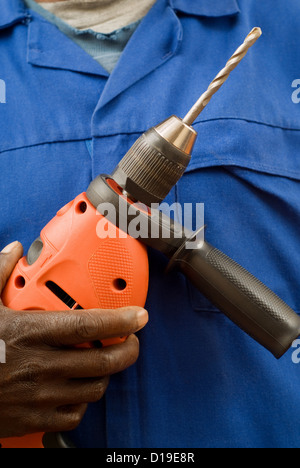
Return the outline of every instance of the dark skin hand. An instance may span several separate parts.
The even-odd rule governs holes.
[[[135,333],[146,325],[148,318],[147,311],[138,307],[134,307],[117,310],[105,310],[46,312],[36,311],[18,312],[7,308],[0,302],[0,339],[6,342],[6,364],[0,364],[0,438],[19,436],[31,433],[65,431],[74,429],[82,419],[89,403],[98,401],[103,397],[108,385],[110,375],[120,372],[136,362],[139,352],[139,343]],[[8,249],[4,249],[0,255],[0,294],[3,289],[12,271],[23,252],[21,244],[16,242]],[[125,342],[100,349],[73,348],[78,344],[120,336],[129,336]]]

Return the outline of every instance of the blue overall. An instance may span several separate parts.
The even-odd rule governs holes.
[[[0,0],[0,243],[2,247],[15,240],[22,241],[25,251],[58,209],[87,188],[92,179],[100,173],[110,173],[138,137],[149,128],[173,114],[183,117],[254,26],[262,27],[263,35],[195,123],[198,138],[189,169],[166,200],[172,202],[205,203],[206,240],[240,263],[271,288],[296,311],[300,314],[300,261],[299,244],[300,210],[300,101],[299,0],[158,0],[134,33],[111,76],[91,57],[56,28],[36,13],[26,9],[22,0]],[[112,377],[108,391],[99,403],[90,405],[83,422],[70,436],[78,447],[136,448],[250,447],[300,447],[300,365],[293,363],[293,348],[279,361],[236,327],[178,273],[164,274],[167,260],[158,252],[150,251],[150,285],[147,306],[151,321],[139,334],[141,350],[138,362],[128,370]]]

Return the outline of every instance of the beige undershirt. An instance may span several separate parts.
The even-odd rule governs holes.
[[[63,0],[65,1],[47,2],[41,2],[40,5],[41,6],[73,27],[80,30],[93,29],[94,31],[107,34],[137,21],[144,17],[157,0]]]

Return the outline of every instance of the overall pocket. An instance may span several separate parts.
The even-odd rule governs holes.
[[[205,209],[206,240],[239,263],[263,282],[297,312],[300,311],[300,255],[299,250],[300,238],[299,234],[300,220],[300,131],[285,130],[260,124],[235,119],[200,123],[195,127],[199,135],[189,167],[177,186],[177,203],[204,203]],[[189,295],[193,308],[198,311],[219,312],[193,285],[188,284]],[[196,218],[193,224],[197,225]]]

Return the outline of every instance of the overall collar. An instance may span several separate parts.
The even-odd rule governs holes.
[[[4,29],[24,20],[28,16],[26,8],[22,0],[2,0],[1,8],[0,23],[0,29]]]
[[[183,33],[181,23],[176,14],[177,11],[187,15],[219,17],[233,15],[239,13],[237,0],[158,0],[142,21],[139,27],[127,45],[115,69],[107,82],[98,105],[103,107],[122,92],[163,64],[175,55],[181,43]],[[107,77],[107,72],[91,57],[62,33],[53,25],[33,12],[32,19],[29,23],[27,61],[33,65],[41,67],[61,69]],[[0,0],[3,4],[0,21],[0,29],[14,25],[28,17],[29,13],[22,0]]]
[[[129,42],[109,80],[100,100],[99,107],[103,107],[109,102],[125,90],[163,64],[174,56],[179,48],[183,37],[183,32],[181,23],[176,13],[178,11],[188,15],[199,16],[208,16],[219,17],[238,14],[240,11],[236,0],[158,0],[144,19],[132,38]],[[142,49],[143,53],[139,56],[137,51]]]
[[[237,0],[169,0],[170,6],[175,10],[187,14],[199,16],[214,17],[233,15],[240,12]],[[27,15],[27,11],[22,0],[2,0],[0,22],[0,28],[9,27],[14,24],[25,19]]]

